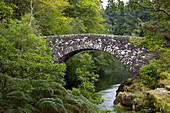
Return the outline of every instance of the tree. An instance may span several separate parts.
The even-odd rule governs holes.
[[[6,4],[8,6],[12,8],[13,10],[13,18],[16,19],[21,19],[22,16],[29,13],[31,17],[29,23],[32,24],[32,18],[34,17],[37,21],[39,25],[39,27],[42,31],[42,34],[45,35],[53,35],[62,34],[66,32],[66,33],[68,32],[67,28],[68,24],[70,24],[73,20],[65,17],[63,11],[65,8],[65,7],[69,5],[67,1],[65,0],[50,0],[52,1],[44,0],[24,0],[24,3],[23,0],[19,0],[15,1],[11,0],[3,0]]]
[[[0,91],[0,112],[6,112],[21,113],[25,112],[30,113],[34,112],[49,113],[56,113],[61,112],[65,113],[70,112],[99,112],[99,107],[95,104],[91,103],[91,102],[81,95],[82,96],[76,96],[68,92],[63,86],[65,84],[64,79],[64,72],[66,68],[65,64],[55,64],[50,55],[51,51],[46,44],[48,40],[46,40],[42,37],[38,35],[41,34],[33,27],[35,22],[34,17],[32,20],[32,26],[29,25],[31,15],[27,15],[19,20],[15,19],[15,20],[10,19],[8,21],[4,19],[0,24],[1,29],[0,30]]]
[[[62,71],[65,71],[65,65],[63,64],[53,64],[52,57],[48,54],[50,54],[49,49],[46,45],[46,41],[43,37],[39,36],[37,36],[35,32],[36,30],[30,26],[28,20],[29,22],[28,16],[27,15],[25,19],[23,17],[21,21],[17,20],[10,20],[10,24],[4,20],[4,21],[0,23],[1,28],[0,31],[0,43],[1,41],[0,47],[0,51],[1,55],[0,60],[0,66],[1,64],[0,72],[7,75],[12,77],[23,78],[27,78],[35,79],[39,78],[43,79],[52,78],[61,83],[63,82],[63,78],[64,74]]]
[[[152,9],[156,12],[162,12],[168,16],[170,16],[169,9],[170,11],[169,3],[170,5],[170,1],[168,0],[130,0],[130,3],[134,3],[140,6],[141,7],[149,9]]]
[[[79,17],[80,20],[82,20],[85,27],[87,33],[97,33],[102,32],[103,28],[103,26],[99,23],[101,22],[100,7],[100,1],[98,0],[69,0],[70,5],[65,11],[67,17],[75,18]]]
[[[8,18],[8,19],[12,17],[13,11],[13,9],[5,5],[5,4],[2,0],[0,3],[1,8],[0,6],[0,21],[6,18]]]
[[[134,34],[136,35],[143,36],[143,32],[139,33],[135,32],[135,29],[139,28],[141,26],[140,24],[140,20],[143,20],[141,21],[146,22],[152,19],[154,19],[154,17],[153,13],[151,13],[149,9],[142,8],[140,7],[135,8],[137,9],[132,9],[129,5],[129,3],[125,5],[122,2],[118,3],[114,3],[113,0],[110,0],[110,1],[106,9],[106,13],[109,17],[111,22],[112,28],[111,32],[116,35],[130,35]]]
[[[145,33],[147,35],[153,36],[157,35],[157,36],[165,38],[169,38],[169,29],[168,31],[169,25],[169,20],[170,16],[169,14],[170,6],[169,8],[170,1],[168,0],[156,0],[152,1],[148,0],[130,0],[130,2],[129,6],[132,7],[136,6],[136,5],[142,8],[147,9],[151,9],[154,13],[155,17],[158,17],[147,22],[144,22],[141,28]]]

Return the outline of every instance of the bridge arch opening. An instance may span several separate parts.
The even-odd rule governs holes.
[[[65,86],[67,89],[71,89],[73,87],[77,87],[79,84],[79,80],[77,80],[76,69],[85,65],[86,65],[87,71],[94,72],[94,73],[99,75],[98,81],[96,83],[95,81],[96,91],[100,91],[107,88],[112,85],[115,84],[120,84],[121,82],[126,80],[132,76],[128,70],[124,65],[124,64],[119,61],[116,57],[108,53],[98,50],[94,50],[90,49],[86,50],[87,49],[81,49],[83,50],[75,51],[73,52],[64,57],[63,61],[65,61],[67,65],[67,69],[65,77],[66,82],[66,86]]]

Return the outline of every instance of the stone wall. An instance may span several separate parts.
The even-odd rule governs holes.
[[[74,35],[69,35],[49,36],[45,36],[45,38],[49,38],[52,39],[49,44],[49,48],[50,46],[52,49],[52,55],[54,59],[55,62],[62,62],[67,60],[68,58],[77,53],[84,50],[100,50],[113,55],[114,56],[122,62],[132,75],[133,77],[138,75],[140,67],[146,63],[146,61],[150,61],[155,56],[154,52],[148,53],[145,47],[143,46],[134,47],[134,45],[128,41],[132,37],[122,36],[109,35],[95,34],[78,34]]]

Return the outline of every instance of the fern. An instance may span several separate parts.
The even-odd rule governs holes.
[[[50,108],[54,108],[52,109],[57,112],[62,111],[65,113],[66,111],[67,113],[67,111],[63,105],[63,103],[61,99],[57,98],[58,99],[50,98],[43,98],[39,100],[36,104],[37,105],[41,108],[46,108],[46,109]]]
[[[61,90],[65,93],[67,94],[67,90],[60,84],[55,82],[53,84],[53,88],[56,88]]]
[[[64,113],[68,113],[67,112],[66,108],[62,105],[61,104],[57,104],[58,108],[59,106],[59,111]]]
[[[63,101],[61,99],[57,98],[54,100],[54,101],[59,104],[63,105]]]
[[[25,107],[26,109],[31,110],[31,113],[34,112],[38,112],[38,109],[37,109],[33,106],[30,104],[26,104]]]
[[[55,110],[54,111],[54,112],[58,112],[58,108],[56,104],[55,103],[55,102],[47,100],[43,100],[45,101],[38,103],[39,108],[48,109]],[[51,108],[52,108],[53,109],[51,109]]]
[[[7,96],[19,96],[26,97],[23,91],[13,91],[9,93],[8,92]]]
[[[80,112],[80,110],[77,106],[69,104],[66,104],[64,105],[66,109],[73,113],[74,112]]]
[[[6,113],[17,113],[17,110],[15,109],[8,109],[8,110],[4,112]]]
[[[65,113],[84,112],[90,112],[98,111],[98,107],[97,107],[89,101],[85,97],[81,96],[76,96],[72,94],[67,92],[67,91],[61,84],[47,80],[36,80],[24,79],[12,78],[5,75],[3,75],[3,78],[1,75],[2,80],[6,79],[8,86],[4,89],[4,93],[0,92],[0,107],[2,110],[2,112],[13,113],[30,113],[34,112],[53,113],[57,113],[61,112]],[[0,89],[2,92],[2,87],[1,85]]]

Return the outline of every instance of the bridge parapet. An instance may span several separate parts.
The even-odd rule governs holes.
[[[111,54],[121,61],[126,67],[131,72],[132,76],[137,76],[139,72],[140,67],[146,63],[146,61],[150,61],[154,56],[155,58],[155,54],[154,52],[148,53],[146,48],[143,46],[134,47],[134,45],[133,44],[129,42],[129,39],[133,37],[123,36],[110,35],[98,34],[76,34],[74,35],[67,35],[49,36],[45,36],[45,38],[49,38],[52,39],[49,44],[49,48],[50,46],[52,49],[52,55],[54,59],[55,62],[61,62],[65,61],[72,56],[77,53],[84,50],[100,50],[108,53]],[[142,37],[138,37],[136,38],[140,38]]]
[[[128,38],[128,39],[132,37],[130,36],[125,36],[113,35],[99,34],[72,34],[70,35],[63,35],[49,36],[45,36],[43,37],[52,39],[59,38],[75,38],[80,37],[78,38],[89,37],[97,37],[95,36],[102,38],[126,38],[124,39]],[[137,38],[141,38],[143,37],[139,37]]]

